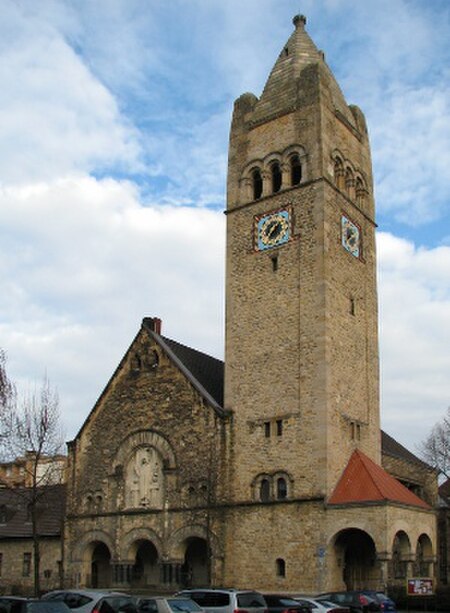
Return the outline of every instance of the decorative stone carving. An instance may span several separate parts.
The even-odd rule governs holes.
[[[126,477],[126,503],[128,507],[161,508],[163,500],[163,464],[162,459],[155,448],[149,446],[136,448],[131,456],[127,466]]]

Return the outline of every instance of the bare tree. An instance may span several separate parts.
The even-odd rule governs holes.
[[[6,355],[4,351],[0,349],[0,451],[4,451],[3,444],[7,439],[10,433],[12,425],[11,420],[13,414],[13,410],[15,405],[16,393],[15,387],[8,377],[6,370]]]
[[[444,417],[433,426],[429,435],[419,446],[419,452],[424,461],[425,461],[439,471],[439,473],[448,479],[450,476],[450,406]]]
[[[27,511],[32,529],[34,573],[34,587],[35,595],[40,595],[40,546],[39,521],[42,508],[40,504],[46,492],[45,486],[56,482],[55,475],[56,471],[61,471],[61,466],[57,456],[62,452],[64,439],[60,424],[58,395],[51,387],[46,378],[40,389],[21,398],[16,400],[14,409],[11,413],[10,422],[12,428],[7,438],[2,442],[7,456],[11,461],[21,457],[23,461],[22,465],[25,472],[25,487],[14,487],[8,482],[3,483],[5,487],[10,487],[17,495],[22,497],[23,503],[27,505]]]

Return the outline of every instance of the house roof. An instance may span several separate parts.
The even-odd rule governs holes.
[[[176,365],[181,370],[191,383],[203,397],[216,411],[222,415],[227,414],[223,407],[224,371],[224,363],[223,361],[191,348],[159,334],[155,329],[154,320],[150,318],[144,318],[143,322],[143,326]]]
[[[384,454],[411,462],[421,466],[423,468],[430,470],[435,470],[431,466],[419,458],[384,431],[381,431],[381,436],[382,450]]]
[[[329,505],[337,505],[355,503],[394,502],[427,509],[431,507],[389,474],[380,466],[359,450],[355,450],[352,455],[336,487],[328,501]]]
[[[32,526],[29,516],[28,508],[31,500],[32,488],[17,487],[19,488],[0,488],[0,539],[11,538],[32,538]],[[49,486],[44,486],[37,489],[38,497],[37,503],[38,517],[37,527],[39,536],[61,536],[65,507],[66,487],[62,484]]]

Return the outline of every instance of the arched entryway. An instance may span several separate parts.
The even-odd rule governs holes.
[[[370,535],[362,530],[354,528],[350,528],[342,531],[337,535],[335,542],[335,552],[337,557],[338,565],[342,570],[342,580],[348,590],[361,589],[366,589],[377,586],[380,578],[380,571],[376,559],[376,550],[374,542]]]
[[[131,585],[134,587],[149,587],[158,585],[160,581],[160,571],[158,563],[158,553],[154,544],[147,540],[141,540],[134,543],[134,557],[135,561],[131,571]]]
[[[209,549],[206,540],[199,537],[189,537],[185,542],[186,547],[183,565],[181,571],[181,583],[187,587],[196,587],[209,585],[210,580],[209,557]]]
[[[433,550],[432,543],[428,535],[424,534],[421,534],[418,539],[416,549],[415,569],[415,574],[420,577],[425,577],[432,576],[431,568],[431,564],[433,561]]]
[[[111,584],[111,554],[107,545],[102,542],[91,543],[92,552],[91,555],[91,578],[90,583],[92,588],[100,588],[109,587]]]

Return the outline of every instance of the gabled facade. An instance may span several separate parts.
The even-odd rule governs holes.
[[[260,98],[246,93],[235,102],[230,138],[227,196],[226,348],[225,364],[162,336],[160,320],[147,318],[69,450],[68,512],[65,532],[66,582],[71,585],[131,587],[172,590],[185,585],[228,585],[278,591],[316,592],[346,588],[381,588],[401,582],[416,569],[433,576],[436,548],[435,513],[436,487],[423,485],[430,472],[423,469],[416,494],[387,474],[382,462],[379,418],[375,214],[368,133],[362,111],[347,103],[323,57],[305,30],[305,17],[296,16],[294,32],[283,47]],[[393,444],[383,460],[409,486],[414,484],[412,461]]]

